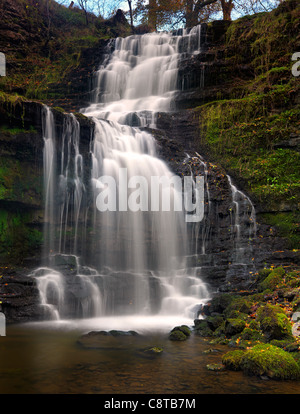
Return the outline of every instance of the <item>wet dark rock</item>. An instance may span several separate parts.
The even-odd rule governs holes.
[[[28,276],[24,269],[24,272],[12,271],[10,275],[6,275],[2,276],[0,284],[0,301],[1,299],[0,309],[5,315],[7,323],[24,322],[30,321],[34,319],[39,321],[41,314],[39,304],[40,300],[39,293],[34,279]]]
[[[86,334],[83,334],[77,341],[77,345],[78,345],[84,348],[91,349],[103,348],[108,347],[121,346],[126,345],[128,339],[134,338],[138,338],[140,336],[137,332],[133,331],[128,331],[113,330],[109,331],[91,331]],[[107,342],[108,338],[114,338],[116,342],[115,341],[115,345],[111,341]]]

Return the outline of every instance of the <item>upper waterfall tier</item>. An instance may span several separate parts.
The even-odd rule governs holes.
[[[174,95],[181,87],[178,83],[178,61],[183,54],[199,52],[200,45],[201,26],[197,26],[188,33],[184,30],[181,34],[163,33],[152,33],[141,36],[136,35],[116,39],[114,52],[108,58],[96,74],[93,92],[93,103],[83,111],[86,115],[116,121],[122,124],[127,124],[137,126],[155,126],[155,113],[171,111],[174,100]]]

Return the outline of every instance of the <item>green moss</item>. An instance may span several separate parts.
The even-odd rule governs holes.
[[[245,351],[239,350],[230,351],[223,355],[222,362],[227,369],[235,371],[241,370],[248,375],[265,376],[278,380],[299,379],[300,375],[300,370],[299,366],[293,357],[289,353],[278,347],[270,344],[258,344],[253,347]]]
[[[184,341],[188,338],[187,337],[182,331],[178,330],[173,330],[169,335],[169,339],[173,341]]]
[[[271,269],[265,268],[264,269],[260,269],[257,274],[257,278],[256,278],[259,283],[263,281],[272,271]]]
[[[35,166],[31,163],[21,162],[13,158],[6,157],[8,158],[1,157],[0,178],[0,199],[8,201],[14,201],[31,205],[41,205],[42,183],[42,172],[38,172]]]
[[[225,331],[226,336],[232,337],[233,336],[242,332],[244,329],[246,325],[245,321],[241,319],[235,318],[229,318],[226,320]]]
[[[206,320],[209,327],[214,331],[222,325],[223,325],[224,321],[224,320],[223,316],[219,315],[215,315],[213,316],[207,316]]]
[[[213,297],[210,304],[210,309],[211,313],[216,312],[216,313],[220,313],[224,312],[226,308],[228,308],[233,301],[237,298],[235,295],[228,293],[222,293],[224,294],[219,294]]]
[[[261,332],[257,329],[254,329],[249,327],[245,327],[245,328],[241,333],[240,338],[243,340],[252,341],[250,342],[257,341],[263,341],[263,336]]]
[[[300,287],[300,270],[294,270],[296,271],[289,272],[287,273],[285,278],[286,284],[287,287],[296,288]],[[298,292],[297,290],[294,292]]]
[[[225,366],[222,364],[216,363],[212,363],[214,364],[207,364],[206,366],[208,370],[216,372],[224,371],[225,370]]]
[[[249,299],[242,297],[235,297],[231,302],[226,308],[226,310],[225,315],[229,316],[234,314],[236,318],[239,314],[241,318],[247,317],[247,315],[251,310],[252,303]]]
[[[296,341],[295,343],[295,339],[291,337],[290,339],[280,340],[275,340],[270,341],[270,344],[276,346],[285,350],[288,352],[295,352],[299,350],[299,345]]]
[[[163,352],[163,348],[161,348],[156,346],[145,350],[145,352],[150,353],[157,354],[161,354]]]
[[[17,210],[13,209],[8,210],[0,209],[0,258],[3,263],[22,263],[22,260],[27,257],[31,257],[40,252],[43,240],[43,233],[39,228],[35,228],[27,224],[33,221],[32,213],[24,211],[21,209]]]
[[[275,346],[268,344],[259,344],[246,351],[240,359],[239,367],[247,374],[250,375],[263,376],[265,375],[274,379],[299,379],[300,375],[300,369],[295,360],[289,353]]]
[[[244,98],[211,103],[198,109],[200,122],[201,140],[200,144],[208,147],[212,157],[227,169],[238,175],[243,177],[248,186],[247,190],[258,200],[271,207],[278,207],[278,203],[288,203],[296,206],[300,196],[300,154],[292,149],[276,148],[272,146],[279,141],[289,140],[291,134],[297,134],[300,112],[299,108],[285,110],[275,114],[272,108],[281,107],[288,104],[285,100],[289,100],[289,93],[285,84],[283,91],[279,86],[270,93],[263,95],[251,94]]]
[[[196,320],[194,321],[195,323],[194,333],[197,335],[205,337],[209,337],[213,336],[213,331],[210,327],[208,321],[205,319],[201,320]]]
[[[235,351],[230,351],[223,355],[222,359],[222,363],[224,364],[226,368],[230,370],[237,371],[241,369],[240,365],[242,357],[243,357],[244,353],[244,351],[240,350],[233,350]]]
[[[260,284],[259,282],[258,289],[261,291],[265,291],[263,290],[269,289],[273,290],[279,287],[284,283],[284,278],[285,272],[283,268],[282,267],[278,267],[269,273],[269,274]]]
[[[292,327],[291,323],[289,319],[285,313],[279,305],[266,304],[258,309],[257,314],[256,320],[260,323],[260,328],[264,335],[268,341],[275,339],[284,339],[292,337]]]
[[[191,335],[191,331],[188,326],[184,325],[180,325],[182,326],[177,326],[171,330],[173,331],[170,332],[169,339],[172,340],[177,341],[181,341],[185,340]]]
[[[273,213],[265,213],[261,216],[264,221],[277,229],[279,235],[285,238],[288,242],[287,244],[289,249],[298,249],[300,244],[300,234],[299,230],[300,216],[300,212],[296,210],[297,211],[292,211]]]
[[[15,105],[25,100],[25,98],[15,93],[14,94],[8,93],[5,92],[0,90],[0,103],[8,103],[12,105]]]
[[[53,107],[52,109],[61,113],[65,113],[65,110],[63,108],[59,107],[55,106],[57,107]]]
[[[35,133],[37,132],[35,128],[33,127],[28,128],[30,129],[14,128],[10,128],[6,126],[1,126],[0,129],[0,133],[3,133],[12,135],[16,135],[22,133],[22,134],[31,133]]]

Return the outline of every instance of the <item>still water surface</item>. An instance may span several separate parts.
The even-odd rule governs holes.
[[[50,324],[30,324],[7,326],[7,337],[0,337],[0,394],[22,394],[163,394],[300,394],[300,381],[275,381],[245,376],[240,372],[214,372],[207,369],[207,364],[220,363],[222,354],[228,351],[228,347],[212,345],[202,338],[192,335],[186,342],[173,342],[168,339],[167,326],[160,326],[160,330],[152,331],[145,320],[143,333],[138,336],[115,337],[105,336],[97,349],[88,349],[78,345],[77,341],[81,334],[88,331],[87,326],[66,323]],[[163,347],[163,352],[158,355],[147,355],[143,350],[153,346]],[[128,330],[124,325],[122,330]],[[108,328],[104,322],[103,327]]]

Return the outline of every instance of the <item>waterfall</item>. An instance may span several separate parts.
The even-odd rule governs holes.
[[[43,257],[47,257],[54,248],[54,237],[53,233],[54,229],[53,225],[54,219],[54,205],[56,161],[55,154],[55,128],[53,115],[50,109],[45,105],[42,110],[42,125],[44,144],[43,160],[44,176],[44,196],[45,202],[44,237],[44,250]]]
[[[256,219],[256,214],[254,206],[248,196],[238,189],[232,182],[231,176],[227,175],[227,178],[231,189],[232,199],[231,214],[232,220],[231,229],[233,244],[233,249],[230,266],[227,272],[227,279],[230,284],[230,279],[236,280],[235,281],[236,288],[238,289],[239,283],[242,282],[243,287],[251,283],[251,277],[256,271],[254,262],[253,251],[253,242],[256,237],[257,228]]]
[[[206,256],[211,227],[210,219],[211,201],[207,165],[197,153],[203,171],[206,206],[204,222],[187,223],[185,210],[177,208],[183,200],[183,190],[165,162],[158,157],[155,138],[142,127],[149,126],[155,129],[158,112],[172,112],[175,97],[183,87],[178,78],[178,62],[182,57],[200,52],[201,25],[189,31],[184,30],[173,33],[154,33],[115,39],[113,52],[108,54],[96,74],[92,91],[93,103],[80,111],[93,120],[94,129],[88,154],[81,146],[80,124],[73,114],[64,114],[63,131],[56,132],[52,111],[45,106],[43,120],[44,142],[45,234],[45,262],[32,275],[37,281],[45,317],[55,319],[69,319],[132,315],[185,316],[192,320],[202,304],[209,300],[211,291],[201,278],[202,268],[191,264],[188,259],[195,254]],[[231,182],[233,202],[233,231],[236,245],[234,262],[239,263],[238,255],[246,255],[241,245],[243,223],[241,202],[246,198]],[[254,208],[250,215],[255,226]],[[194,187],[196,177],[190,171]],[[201,231],[201,247],[198,242]],[[167,199],[169,208],[164,208]]]
[[[239,263],[249,263],[246,254],[252,253],[250,248],[249,250],[249,244],[256,236],[257,227],[256,222],[256,215],[254,206],[250,199],[232,183],[231,176],[227,175],[232,194],[232,230],[233,237],[235,245],[235,255],[234,262]]]
[[[95,87],[93,93],[95,102],[83,111],[86,115],[118,122],[122,124],[128,124],[136,126],[147,126],[156,127],[156,113],[173,110],[174,96],[182,88],[178,83],[178,66],[179,58],[186,54],[198,53],[200,48],[201,25],[195,27],[189,33],[186,29],[179,35],[168,33],[153,33],[142,35],[133,35],[126,38],[117,38],[115,44],[115,49],[110,59],[107,59],[105,66],[100,68],[96,75]]]

